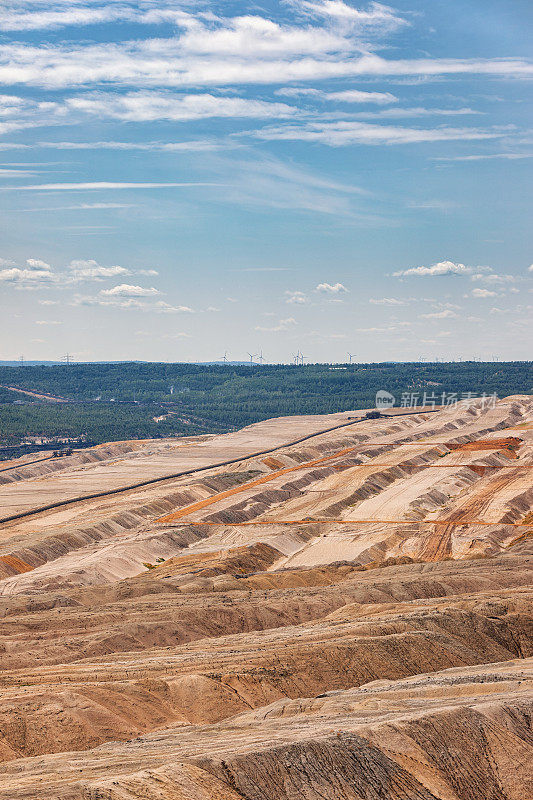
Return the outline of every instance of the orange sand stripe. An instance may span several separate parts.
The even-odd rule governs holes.
[[[155,521],[164,523],[174,521],[218,502],[229,497],[236,495],[256,486],[264,484],[284,475],[315,466],[354,451],[358,447],[349,447],[335,453],[335,454],[308,462],[297,466],[276,471],[262,477],[225,491],[185,507],[178,511],[158,519]]]
[[[173,522],[228,498],[244,492],[253,487],[265,484],[282,476],[304,469],[308,469],[323,463],[340,457],[348,453],[360,450],[366,445],[358,445],[343,449],[331,455],[292,467],[276,471],[262,477],[196,502],[168,515],[158,518],[154,522],[163,523]],[[406,444],[417,446],[420,442],[402,444],[384,443],[391,447],[400,447]],[[368,465],[353,465],[361,467],[372,467],[380,465],[366,464]],[[437,465],[442,468],[447,465]],[[386,465],[390,467],[397,465]]]
[[[0,556],[0,561],[18,573],[23,573],[31,571],[35,568],[20,559],[14,556],[10,555],[6,555],[4,556]]]

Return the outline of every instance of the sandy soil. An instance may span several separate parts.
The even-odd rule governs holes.
[[[494,409],[445,409],[436,413],[357,422],[349,414],[271,420],[225,436],[107,444],[52,463],[12,463],[0,482],[2,514],[35,511],[31,516],[0,524],[0,797],[9,800],[495,800],[525,800],[533,795],[528,767],[532,761],[533,566],[533,398],[517,396],[500,401]],[[133,483],[160,478],[164,481],[124,490]],[[43,512],[40,506],[67,500],[67,504]],[[98,491],[116,493],[76,500]]]

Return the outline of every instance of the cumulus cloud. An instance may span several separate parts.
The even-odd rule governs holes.
[[[102,295],[116,297],[151,297],[160,294],[159,290],[153,287],[149,288],[144,288],[138,285],[120,284],[108,289],[103,290],[99,293]]]
[[[304,292],[296,290],[296,291],[287,290],[285,293],[285,302],[289,304],[302,305],[306,304],[310,301],[307,296]]]
[[[315,289],[316,292],[321,292],[323,293],[337,295],[343,293],[347,293],[349,290],[341,283],[332,284],[326,283],[319,283]]]
[[[478,267],[474,268],[465,266],[464,264],[452,262],[448,260],[436,263],[429,267],[423,266],[415,267],[404,270],[400,270],[393,273],[394,277],[419,276],[429,276],[431,277],[449,275],[467,275],[472,273],[474,269],[478,270]]]
[[[80,280],[87,279],[93,279],[97,280],[107,278],[116,277],[120,275],[129,275],[132,273],[127,269],[118,265],[107,267],[100,266],[95,260],[72,260],[69,265],[70,272],[73,277]]]
[[[17,265],[13,262],[0,259],[0,282],[12,284],[18,288],[38,288],[39,286],[53,283],[57,281],[58,277],[53,271],[51,266],[42,260],[30,258],[26,260],[22,266]]]
[[[497,296],[497,292],[482,288],[476,288],[471,292],[472,297],[479,298],[488,298]]]

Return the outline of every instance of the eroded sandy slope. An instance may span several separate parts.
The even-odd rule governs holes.
[[[485,410],[482,405],[362,422],[359,413],[271,420],[229,435],[182,441],[116,443],[51,464],[11,465],[0,488],[3,516],[33,512],[0,525],[0,795],[10,800],[133,800],[401,800],[523,800],[533,794],[527,769],[533,755],[531,723],[533,468],[533,400],[512,396]]]

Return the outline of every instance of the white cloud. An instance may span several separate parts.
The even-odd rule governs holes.
[[[352,89],[333,92],[329,92],[313,88],[285,87],[277,90],[276,94],[289,97],[307,97],[322,100],[356,104],[367,103],[382,105],[398,102],[398,98],[394,95],[388,92],[372,92]]]
[[[533,264],[531,264],[528,268],[527,272],[533,272]]]
[[[113,182],[100,181],[96,182],[58,183],[38,184],[0,187],[0,191],[79,191],[127,189],[142,189],[165,188],[186,187],[209,186],[213,185],[212,183],[194,182],[146,182],[142,183],[124,182]]]
[[[26,262],[29,269],[34,270],[40,271],[42,270],[50,272],[52,268],[50,264],[39,259],[28,258]]]
[[[458,140],[485,139],[495,138],[504,135],[499,131],[488,131],[471,128],[462,128],[442,127],[425,129],[373,124],[347,120],[330,122],[311,122],[300,125],[291,125],[271,126],[248,132],[248,134],[260,139],[266,140],[319,142],[334,147],[355,144],[380,145],[407,144]]]
[[[365,111],[357,113],[357,119],[398,119],[410,117],[419,117],[442,116],[447,117],[477,115],[483,113],[467,107],[455,108],[447,109],[431,107],[396,107],[392,108],[381,109],[377,111]]]
[[[369,301],[370,304],[376,305],[391,306],[391,307],[396,306],[402,306],[406,304],[406,301],[394,298],[378,298],[380,299],[371,298]]]
[[[421,266],[397,271],[392,274],[396,277],[415,276],[431,276],[456,275],[464,275],[471,274],[474,269],[479,270],[479,267],[474,268],[465,266],[464,264],[447,261],[443,261],[435,264],[429,267]]]
[[[517,280],[513,275],[507,274],[498,274],[489,272],[487,273],[476,273],[471,276],[472,281],[481,281],[486,283],[495,284],[504,284],[513,283]]]
[[[265,332],[278,332],[287,330],[297,324],[296,320],[291,317],[279,320],[278,324],[270,327],[258,326],[255,327],[255,330]]]
[[[380,105],[398,102],[398,98],[394,95],[388,92],[370,92],[351,89],[334,92],[325,93],[325,99],[345,103],[371,103]]]
[[[109,289],[102,290],[100,293],[101,295],[117,297],[151,297],[160,294],[159,290],[153,287],[149,288],[144,288],[137,285],[121,284]]]
[[[117,308],[142,311],[147,310],[146,304],[139,300],[134,298],[128,298],[122,299],[119,297],[89,296],[77,295],[72,299],[71,304],[75,306],[96,306]]]
[[[324,293],[329,294],[335,294],[346,293],[349,291],[343,284],[339,283],[334,284],[324,283],[319,283],[315,289],[315,291]]]
[[[480,288],[476,288],[471,292],[472,297],[479,298],[483,298],[496,297],[498,292],[491,291],[487,289]]]
[[[51,266],[45,262],[38,259],[30,259],[26,260],[23,266],[18,266],[11,262],[0,259],[0,282],[12,284],[18,288],[36,288],[43,285],[55,283],[59,277],[52,270]]]
[[[306,304],[310,301],[307,296],[304,292],[298,290],[294,291],[287,290],[285,293],[285,302],[289,304],[293,304],[300,305]]]
[[[364,328],[360,328],[356,329],[356,332],[361,333],[388,333],[393,332],[398,330],[398,326],[394,325],[389,325],[391,326],[377,327],[378,326]]]
[[[437,312],[433,312],[420,315],[421,318],[430,319],[437,319],[454,318],[458,316],[456,313],[449,309],[447,309]]]
[[[397,16],[391,8],[376,2],[371,2],[367,10],[357,9],[341,0],[290,0],[291,4],[300,11],[315,16],[332,17],[357,23],[360,27],[371,26],[380,26],[385,23],[388,27],[391,23],[395,28],[407,23]]]
[[[180,152],[213,151],[221,149],[233,149],[240,146],[236,141],[200,139],[187,141],[175,142],[152,141],[148,142],[96,141],[92,142],[52,141],[40,141],[36,143],[36,147],[46,149],[73,150],[104,150],[160,152]],[[4,147],[0,143],[0,149]],[[12,145],[17,149],[18,145]]]
[[[114,277],[121,275],[129,275],[132,273],[127,269],[118,265],[109,267],[104,267],[100,265],[94,260],[74,260],[70,262],[69,267],[72,277],[79,279],[100,279]]]
[[[60,321],[54,320],[36,320],[35,324],[43,326],[54,326],[64,324]]]
[[[8,2],[0,12],[0,30],[9,31],[25,31],[51,29],[74,26],[92,25],[121,20],[132,19],[132,10],[122,6],[113,7],[112,5],[93,8],[76,7],[75,0],[73,0],[71,6],[64,9],[39,10],[35,11],[18,7],[19,3],[13,3],[11,9]]]
[[[194,311],[191,307],[183,305],[175,306],[167,303],[163,301],[158,301],[156,304],[156,310],[160,313],[194,313]]]
[[[92,42],[61,40],[38,45],[32,42],[8,42],[0,46],[0,84],[39,86],[54,89],[111,84],[117,87],[159,88],[196,87],[278,83],[364,76],[431,76],[471,74],[525,77],[532,74],[533,66],[523,59],[386,59],[372,52],[368,42],[361,42],[361,32],[370,40],[403,24],[390,8],[377,4],[364,11],[335,0],[326,3],[299,3],[298,7],[318,20],[318,24],[290,26],[260,16],[248,15],[231,18],[199,13],[195,16],[174,10],[142,14],[136,9],[135,22],[174,20],[178,27],[177,35],[165,38],[138,38],[126,41]]]
[[[469,161],[478,161],[498,159],[511,160],[518,160],[532,158],[533,154],[529,153],[520,154],[518,153],[496,153],[494,154],[474,154],[465,156],[443,157],[433,157],[435,161],[447,162],[462,161],[468,162]]]
[[[163,120],[184,121],[214,117],[280,118],[293,115],[297,110],[286,104],[234,97],[221,97],[210,94],[182,94],[144,91],[121,94],[100,92],[71,98],[65,102],[70,109],[106,118],[137,122]]]

